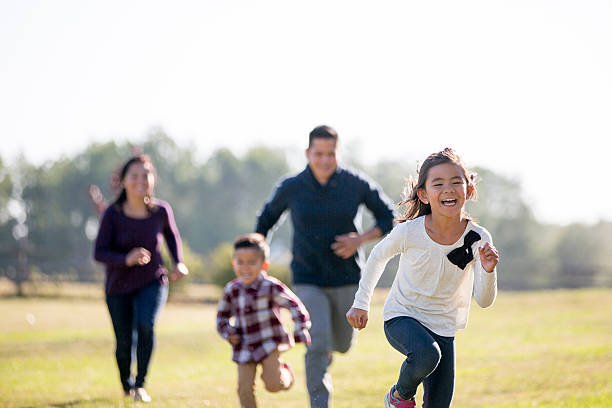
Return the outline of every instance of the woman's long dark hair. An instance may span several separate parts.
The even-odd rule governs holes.
[[[461,169],[467,184],[467,192],[466,199],[476,199],[477,195],[476,186],[476,174],[468,170],[459,156],[452,148],[445,148],[445,150],[429,155],[417,170],[418,178],[416,182],[413,177],[409,178],[403,193],[403,199],[397,206],[406,206],[406,209],[402,217],[398,218],[396,221],[401,223],[418,217],[424,215],[431,214],[431,206],[422,202],[417,195],[418,189],[425,189],[425,185],[427,178],[429,169],[439,164],[448,163],[452,163],[457,165]],[[468,218],[468,214],[464,212],[463,217]]]
[[[123,205],[127,198],[127,194],[125,188],[121,185],[131,165],[136,163],[140,163],[149,167],[156,178],[154,167],[150,157],[144,154],[139,154],[132,157],[125,163],[117,174],[117,178],[121,189],[117,198],[112,204],[118,211],[123,211]],[[145,204],[148,212],[151,213],[155,212],[156,207],[153,202],[151,194],[147,194],[145,198]]]

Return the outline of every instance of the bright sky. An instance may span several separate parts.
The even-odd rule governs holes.
[[[455,147],[469,166],[482,166],[521,181],[525,198],[541,221],[555,223],[612,221],[612,191],[608,164],[612,131],[612,3],[608,1],[512,0],[414,2],[405,0],[395,1],[198,1],[70,1],[0,0],[0,157],[9,161],[22,151],[35,164],[79,151],[93,141],[141,141],[150,128],[160,126],[182,146],[193,145],[204,160],[215,148],[228,147],[239,155],[252,145],[262,144],[295,150],[304,149],[308,132],[317,124],[329,124],[338,130],[345,149],[358,152],[362,161],[373,162],[383,159],[420,159],[447,146]]]

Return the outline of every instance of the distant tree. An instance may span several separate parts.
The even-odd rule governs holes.
[[[101,268],[93,262],[92,255],[93,240],[97,233],[98,215],[94,210],[88,194],[89,186],[93,184],[99,185],[106,196],[113,197],[109,181],[120,163],[130,152],[130,146],[126,145],[120,146],[114,143],[91,144],[85,151],[72,157],[63,157],[55,161],[46,163],[36,169],[34,181],[28,185],[23,194],[30,210],[30,241],[34,247],[30,258],[43,273],[58,279],[75,279],[91,281],[101,278]]]
[[[230,281],[236,277],[231,264],[233,253],[233,245],[228,242],[221,244],[211,252],[209,254],[206,258],[205,262],[211,273],[212,283],[218,286],[223,287]]]
[[[193,281],[224,283],[233,276],[229,259],[232,250],[226,246],[238,235],[253,230],[257,212],[270,195],[279,179],[290,171],[286,151],[265,147],[255,147],[238,157],[227,149],[218,149],[203,163],[198,162],[194,146],[179,146],[160,129],[152,129],[140,144],[93,143],[78,154],[33,166],[22,157],[9,166],[0,159],[0,275],[8,277],[19,285],[31,278],[34,270],[56,279],[101,280],[103,268],[92,260],[92,245],[97,233],[100,209],[116,198],[118,184],[116,175],[120,165],[137,150],[152,156],[158,173],[156,196],[171,203],[186,247],[186,261],[191,269]],[[520,181],[483,168],[477,168],[481,181],[478,185],[480,199],[467,205],[470,214],[490,231],[501,254],[499,281],[500,288],[517,290],[557,287],[612,286],[612,265],[608,255],[612,252],[612,223],[603,222],[590,226],[578,224],[566,227],[539,223],[534,217],[528,203],[523,197]],[[399,202],[407,177],[416,174],[416,160],[382,161],[366,167],[354,158],[348,163],[364,172],[380,185],[392,202]],[[291,230],[289,222],[273,234],[271,274],[287,281]],[[388,285],[393,281],[398,260],[392,260],[379,283]],[[363,211],[362,228],[368,228],[373,220]],[[94,205],[91,196],[105,199]]]
[[[612,233],[612,222],[601,222],[592,226],[577,224],[572,224],[564,228],[556,249],[556,255],[560,262],[558,276],[553,283],[554,287],[573,288],[596,286],[612,286],[612,261],[608,258],[612,251],[612,244],[609,238]]]
[[[24,157],[20,155],[12,166],[6,166],[0,159],[0,255],[0,273],[13,282],[16,286],[18,296],[24,296],[23,284],[30,279],[32,269],[30,258],[32,251],[32,245],[29,237],[30,233],[30,221],[31,207],[24,197],[24,190],[35,181],[34,172],[34,167],[27,162]]]
[[[210,283],[211,281],[210,276],[207,275],[207,270],[202,256],[192,251],[188,243],[183,240],[182,245],[184,263],[188,266],[190,275],[171,284],[169,288],[169,296],[172,297],[177,294],[183,293],[187,284],[192,283]],[[164,264],[167,270],[170,271],[175,267],[170,254],[166,246],[164,245],[161,252]]]
[[[499,276],[499,288],[504,289],[526,289],[547,285],[543,275],[548,275],[550,271],[540,267],[541,261],[545,261],[548,257],[538,261],[539,225],[535,219],[531,210],[523,198],[520,180],[513,179],[483,168],[474,168],[480,180],[477,185],[478,199],[467,204],[468,212],[482,225],[490,231],[496,246],[500,251]]]
[[[259,147],[249,150],[243,158],[237,157],[227,149],[221,149],[215,152],[201,168],[201,176],[191,188],[196,198],[191,214],[193,221],[181,229],[194,249],[201,253],[207,253],[223,242],[232,242],[236,236],[253,230],[257,212],[272,190],[279,176],[288,173],[288,166],[282,150]]]
[[[600,222],[591,227],[595,238],[597,242],[594,249],[591,259],[597,269],[592,285],[595,286],[612,287],[612,260],[609,255],[612,254],[612,240],[609,239],[612,235],[612,222],[606,221],[600,221]]]
[[[1,244],[0,250],[2,254],[6,255],[9,246],[12,246],[12,230],[14,218],[9,214],[9,203],[11,200],[13,192],[13,183],[9,168],[7,167],[0,156],[0,246]]]
[[[23,159],[11,169],[0,162],[0,231],[6,231],[0,242],[0,250],[3,255],[0,265],[0,273],[19,281],[28,279],[26,275],[33,265],[44,274],[56,279],[101,280],[103,268],[92,260],[92,248],[99,222],[100,211],[115,199],[118,189],[117,173],[121,164],[137,150],[150,155],[156,166],[157,176],[156,196],[172,203],[176,219],[184,241],[188,243],[194,258],[210,251],[222,242],[233,240],[235,236],[252,230],[257,210],[273,186],[278,175],[288,172],[288,166],[282,150],[261,147],[250,150],[242,157],[236,157],[227,149],[218,150],[203,164],[196,163],[194,147],[179,146],[160,129],[153,129],[140,145],[108,143],[90,145],[84,151],[73,156],[47,162],[38,167],[30,165]],[[205,276],[203,272],[193,276]]]

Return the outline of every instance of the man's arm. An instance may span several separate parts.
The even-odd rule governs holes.
[[[380,230],[382,235],[386,234],[392,230],[394,217],[394,203],[387,197],[379,186],[371,180],[367,179],[363,179],[367,184],[366,190],[363,202],[372,213],[376,221],[376,225]]]
[[[255,229],[255,232],[259,233],[266,237],[269,231],[276,223],[282,214],[288,207],[287,179],[283,179],[276,187],[271,196],[257,216],[257,221]]]
[[[389,232],[393,227],[393,205],[391,202],[375,183],[364,177],[360,177],[359,182],[364,183],[364,191],[363,202],[372,213],[376,220],[376,224],[362,235],[354,232],[347,234],[340,235],[335,237],[335,241],[331,247],[337,255],[345,259],[349,258],[355,254],[360,246],[367,242],[378,238]]]

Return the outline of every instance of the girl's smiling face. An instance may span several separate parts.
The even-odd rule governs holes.
[[[449,162],[435,165],[429,169],[424,189],[419,189],[417,193],[419,198],[422,202],[431,206],[432,213],[447,216],[461,216],[466,199],[468,195],[467,188],[467,183],[461,168],[456,164]]]

